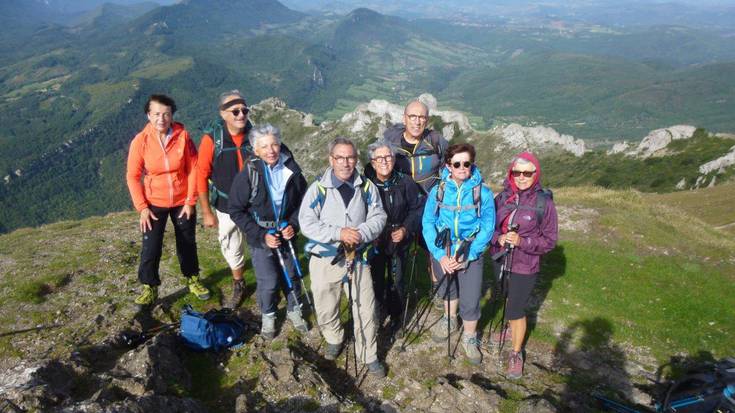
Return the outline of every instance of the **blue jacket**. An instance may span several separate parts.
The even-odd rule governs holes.
[[[435,185],[428,194],[422,220],[423,235],[430,252],[437,261],[447,254],[445,249],[436,246],[435,241],[437,234],[446,228],[450,229],[452,245],[451,254],[455,253],[460,241],[474,236],[467,258],[469,262],[476,260],[484,253],[491,240],[495,224],[495,211],[493,193],[483,182],[479,169],[473,165],[472,175],[458,187],[455,181],[449,177],[449,171],[445,166],[441,171],[441,179],[444,183],[444,194],[442,204],[437,213],[437,192],[439,185]],[[480,218],[474,208],[473,188],[481,184]]]

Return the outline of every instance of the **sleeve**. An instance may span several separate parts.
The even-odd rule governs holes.
[[[197,152],[196,147],[192,140],[189,137],[187,132],[184,132],[186,141],[184,157],[185,155],[185,171],[187,175],[187,190],[186,205],[195,206],[197,202]]]
[[[144,169],[144,160],[142,152],[142,138],[139,134],[133,140],[130,147],[127,161],[126,176],[126,180],[133,204],[134,208],[139,212],[148,207],[149,205],[145,195],[143,185],[141,181]]]
[[[341,227],[325,223],[321,221],[316,207],[318,194],[317,182],[311,184],[306,192],[299,209],[298,220],[301,232],[308,238],[316,242],[327,243],[335,242],[339,241]]]
[[[370,196],[370,203],[367,207],[367,212],[365,221],[357,226],[357,229],[361,235],[363,243],[373,242],[372,241],[379,237],[387,221],[387,215],[383,208],[382,203],[378,189],[372,182],[368,181],[368,189]],[[356,188],[356,190],[363,190],[360,188]]]
[[[469,261],[477,260],[484,252],[493,237],[495,224],[495,208],[493,194],[489,188],[483,185],[481,195],[480,229],[470,247],[468,258]]]
[[[299,232],[299,216],[298,218],[301,202],[302,204],[307,188],[307,184],[306,180],[302,174],[298,174],[300,175],[293,180],[295,187],[295,198],[291,201],[296,203],[295,207],[291,209],[289,216],[285,217],[286,221],[293,227],[295,232]]]
[[[408,214],[403,224],[409,233],[421,236],[421,234],[417,234],[420,228],[422,210],[418,187],[411,179],[406,176],[404,177],[405,183]]]
[[[251,190],[248,169],[245,168],[235,176],[234,180],[229,192],[228,207],[228,212],[232,220],[237,226],[246,235],[248,244],[260,247],[265,247],[264,238],[267,232],[267,229],[260,227],[250,213],[251,206],[249,201]]]
[[[203,135],[199,146],[197,168],[197,191],[200,196],[206,197],[208,193],[208,178],[210,177],[212,170],[212,165],[214,150],[214,144],[212,139],[208,134]]]
[[[522,251],[532,255],[542,255],[551,251],[555,246],[558,239],[558,219],[556,210],[552,199],[548,199],[546,205],[542,221],[539,225],[539,234],[534,236],[523,237],[522,241],[519,247]]]
[[[422,224],[422,234],[429,251],[434,259],[438,261],[446,255],[445,250],[436,246],[435,242],[437,234],[436,224],[437,222],[437,218],[435,213],[436,205],[436,198],[437,184],[431,190],[427,196],[427,200],[423,211]]]

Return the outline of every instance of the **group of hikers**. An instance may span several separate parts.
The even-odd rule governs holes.
[[[502,192],[494,196],[475,164],[476,150],[470,143],[450,144],[439,132],[429,129],[429,108],[416,99],[405,107],[402,124],[392,125],[381,138],[368,145],[368,161],[362,174],[357,171],[358,151],[353,140],[337,136],[327,145],[329,166],[309,186],[293,154],[282,141],[281,130],[272,124],[251,125],[246,100],[238,90],[221,93],[218,103],[219,116],[204,132],[198,150],[183,125],[172,120],[177,107],[173,99],[164,95],[151,95],[144,106],[149,122],[131,143],[127,165],[127,182],[143,236],[138,278],[144,289],[134,302],[145,308],[157,302],[164,229],[169,216],[174,227],[178,260],[190,292],[200,299],[209,299],[209,290],[200,282],[196,240],[196,202],[200,203],[204,227],[218,229],[220,249],[232,272],[232,294],[224,305],[235,309],[244,298],[244,248],[246,243],[256,278],[256,296],[262,319],[260,335],[269,340],[277,335],[276,313],[281,291],[287,299],[287,318],[297,331],[309,332],[301,304],[303,280],[294,241],[300,232],[307,240],[304,253],[309,257],[308,271],[317,326],[327,344],[323,356],[332,361],[342,352],[345,336],[340,317],[341,292],[350,298],[356,356],[377,377],[385,377],[385,369],[377,354],[377,334],[387,319],[392,330],[400,324],[407,293],[404,278],[405,262],[411,245],[427,251],[433,296],[444,316],[430,329],[434,341],[448,340],[461,329],[461,342],[468,362],[478,364],[482,361],[481,344],[477,329],[483,292],[483,257],[488,249],[494,257],[494,280],[505,285],[505,315],[502,328],[490,336],[494,342],[509,338],[512,344],[506,372],[511,379],[523,376],[523,349],[526,333],[526,313],[539,272],[539,258],[554,248],[558,233],[556,212],[551,195],[541,187],[539,161],[527,151],[511,158]]]

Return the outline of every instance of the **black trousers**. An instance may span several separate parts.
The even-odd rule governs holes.
[[[403,277],[403,268],[407,249],[403,248],[395,253],[395,261],[389,256],[382,253],[375,255],[369,260],[376,302],[391,315],[391,319],[396,319],[402,315],[405,293],[405,287]]]
[[[159,266],[162,253],[163,241],[166,224],[169,216],[173,224],[175,233],[177,256],[182,274],[187,277],[199,275],[199,268],[196,243],[196,214],[192,214],[189,219],[177,218],[184,206],[166,208],[151,206],[149,208],[158,220],[152,220],[152,229],[145,232],[142,238],[142,247],[138,274],[138,278],[141,283],[156,286],[160,285]]]

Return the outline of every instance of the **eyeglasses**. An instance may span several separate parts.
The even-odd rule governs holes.
[[[389,163],[393,160],[393,156],[391,155],[387,155],[385,156],[372,158],[372,160],[377,162],[380,163]]]
[[[514,178],[520,177],[522,175],[527,178],[531,178],[536,172],[535,170],[533,171],[524,171],[512,170],[511,173]]]
[[[247,108],[238,109],[240,108],[229,111],[234,115],[232,116],[237,117],[242,113],[244,117],[245,115],[246,117],[249,112],[249,109]]]
[[[336,163],[341,164],[352,163],[356,162],[357,158],[356,156],[342,157],[335,156],[331,156],[335,161]]]
[[[406,115],[410,121],[415,122],[417,121],[422,122],[422,123],[427,121],[428,117],[428,116],[412,114],[407,114],[409,115]]]
[[[454,162],[451,164],[455,169],[459,169],[460,167],[469,168],[472,166],[472,162],[466,161],[462,162]]]

